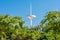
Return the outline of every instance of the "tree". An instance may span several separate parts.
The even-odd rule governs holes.
[[[37,40],[40,36],[41,33],[32,29],[31,28],[29,29],[27,26],[23,26],[24,23],[24,20],[23,21],[21,17],[18,17],[18,16],[10,16],[10,15],[0,15],[0,40]],[[31,30],[30,29],[31,29]]]
[[[7,14],[5,15],[0,14],[0,38],[1,40],[5,39],[5,40],[8,40],[9,39],[11,40],[11,37],[13,33],[15,35],[15,34],[18,34],[18,32],[17,29],[19,29],[23,27],[24,21],[21,19],[21,17],[18,17],[18,16],[11,16]],[[16,31],[15,30],[16,30]],[[15,31],[15,32],[14,32]]]
[[[60,39],[56,39],[58,38],[56,37],[58,33],[59,35],[60,31],[60,12],[58,11],[52,11],[48,12],[48,13],[42,21],[40,26],[42,26],[42,30],[45,32],[52,32],[55,38],[55,40],[59,40],[60,40]]]

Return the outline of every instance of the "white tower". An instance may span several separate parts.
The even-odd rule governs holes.
[[[32,26],[32,19],[36,17],[35,15],[32,15],[32,4],[30,4],[30,15],[26,17],[30,20],[30,26]]]

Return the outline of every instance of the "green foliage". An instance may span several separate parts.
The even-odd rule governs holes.
[[[9,40],[7,39],[12,40],[12,37],[10,36],[16,36],[18,34],[18,30],[23,27],[24,21],[21,19],[22,18],[17,16],[13,17],[15,16],[5,15],[0,15],[0,39],[3,40]]]
[[[24,20],[21,19],[23,18],[16,16],[4,15],[0,15],[0,40],[37,40],[40,36],[40,32],[33,30],[29,30],[28,27],[24,26],[23,28]]]
[[[60,40],[58,37],[59,37],[58,34],[60,34],[60,12],[56,11],[52,11],[48,12],[48,13],[42,21],[40,25],[43,31],[47,33],[52,33],[51,36],[51,38],[49,39],[49,38],[47,39],[52,40],[51,39],[52,38],[54,37],[54,40]],[[47,35],[46,34],[46,36],[47,36]],[[48,34],[48,36],[49,36],[49,35]]]
[[[24,26],[22,25],[26,22],[23,20],[22,19],[22,18],[18,16],[11,16],[7,14],[5,15],[0,14],[0,40],[60,40],[60,12],[56,11],[52,11],[48,12],[48,13],[45,17],[41,22],[39,25],[29,28],[28,26]]]

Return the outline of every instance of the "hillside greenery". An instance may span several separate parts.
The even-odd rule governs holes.
[[[27,27],[29,26],[24,26],[25,21],[21,18],[23,17],[17,16],[13,16],[6,14],[7,15],[0,14],[0,40],[60,40],[60,12],[58,11],[51,11],[47,12],[47,13],[44,17],[44,18],[41,22],[41,23],[36,26],[33,27],[32,25],[32,28]]]

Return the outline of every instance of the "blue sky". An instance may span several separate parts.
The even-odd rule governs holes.
[[[55,11],[60,11],[60,0],[0,0],[0,14],[6,14],[7,13],[13,16],[22,16],[22,19],[25,20],[25,25],[29,26],[30,24],[29,18],[28,20],[26,16],[29,15],[30,11],[30,3],[32,3],[32,8],[33,14],[37,16],[37,17],[33,19],[33,25],[38,25],[41,21],[48,11],[57,10]]]

